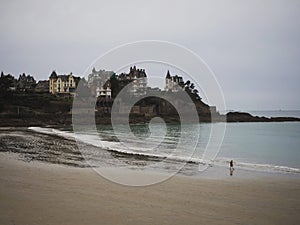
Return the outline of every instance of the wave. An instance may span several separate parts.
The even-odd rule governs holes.
[[[237,160],[234,160],[235,167],[244,169],[251,170],[269,172],[274,172],[293,173],[300,173],[300,169],[298,168],[270,164],[254,163],[245,162],[241,162]],[[223,158],[218,158],[214,160],[214,164],[217,165],[222,166],[226,165],[228,166],[231,159]]]
[[[161,161],[165,160],[169,162],[170,161],[176,163],[186,163],[207,165],[211,166],[215,165],[218,166],[227,167],[231,159],[223,158],[217,158],[213,160],[206,160],[202,158],[198,158],[187,156],[181,156],[169,154],[162,154],[150,153],[145,150],[144,151],[140,148],[131,148],[136,151],[129,150],[123,146],[118,142],[101,140],[97,134],[89,133],[75,134],[69,131],[63,131],[52,128],[33,127],[29,127],[30,130],[41,133],[52,135],[56,135],[65,138],[79,141],[83,143],[95,146],[105,150],[130,157],[138,157],[141,159],[157,161]],[[248,170],[271,172],[293,173],[300,174],[300,169],[298,168],[269,164],[261,164],[257,163],[241,162],[234,159],[235,167]]]

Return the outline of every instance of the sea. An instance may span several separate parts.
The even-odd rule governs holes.
[[[76,131],[70,127],[30,127],[23,130],[0,132],[1,151],[7,151],[22,154],[27,161],[38,160],[83,167],[95,167],[124,168],[136,170],[145,170],[172,173],[177,172],[185,175],[196,176],[204,171],[214,167],[228,169],[230,160],[233,160],[235,170],[257,171],[269,173],[292,174],[300,175],[300,122],[248,122],[244,123],[210,123],[188,124],[169,124],[161,123],[137,124],[128,126],[120,125],[113,127],[109,125],[100,125],[93,129],[89,127],[83,127]],[[300,111],[289,114],[281,114],[280,116],[291,116],[298,117]],[[278,116],[270,113],[267,115],[262,112],[256,114],[252,115]],[[65,140],[75,143],[70,146]]]

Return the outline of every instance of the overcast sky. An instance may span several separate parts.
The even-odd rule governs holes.
[[[177,43],[190,49],[200,56],[210,67],[214,72],[224,92],[227,108],[239,110],[300,109],[300,1],[296,0],[267,1],[260,0],[236,1],[164,1],[160,0],[136,1],[73,1],[26,1],[0,0],[0,70],[17,76],[23,72],[30,73],[38,79],[47,79],[53,69],[60,73],[67,73],[71,71],[77,75],[82,74],[92,61],[112,48],[128,42],[143,40],[162,40]]]

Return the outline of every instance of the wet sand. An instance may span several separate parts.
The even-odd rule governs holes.
[[[130,187],[113,183],[101,177],[90,168],[78,168],[39,162],[27,162],[16,160],[14,154],[0,153],[0,224],[73,224],[140,224],[218,224],[299,224],[300,218],[300,178],[273,176],[260,176],[256,178],[249,178],[245,179],[232,177],[216,179],[176,176],[162,183],[144,187]],[[134,176],[134,172],[122,172],[129,176]],[[119,173],[118,169],[110,171],[112,173]]]

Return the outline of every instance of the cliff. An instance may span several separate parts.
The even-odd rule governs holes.
[[[73,101],[72,97],[67,95],[63,96],[58,96],[47,93],[26,93],[6,92],[1,94],[0,99],[0,126],[30,126],[63,125],[72,125],[72,117],[71,112]],[[146,123],[152,118],[158,116],[164,119],[168,123],[177,123],[181,121],[175,108],[170,104],[162,99],[156,98],[148,98],[140,101],[132,107],[129,119],[130,123]],[[230,112],[225,115],[221,115],[213,111],[214,121],[225,121],[226,118],[228,122],[272,122],[295,121],[300,121],[300,118],[284,117],[271,118],[252,116],[251,114],[243,112]],[[211,122],[211,116],[210,107],[201,101],[196,101],[195,105],[198,112],[199,122]],[[101,107],[98,111],[96,106],[95,119],[97,124],[111,124],[110,113],[111,104],[109,107]],[[181,107],[185,107],[183,102]]]

